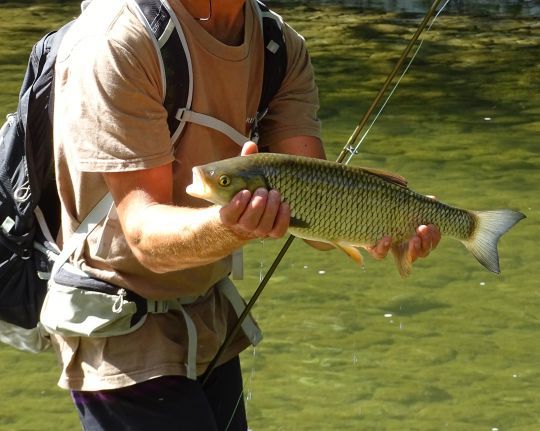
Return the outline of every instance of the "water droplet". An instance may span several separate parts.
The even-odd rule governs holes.
[[[308,269],[310,267],[308,265],[304,265],[303,267],[304,269]]]
[[[388,318],[392,317],[392,313],[388,313],[384,314],[384,317]]]
[[[486,283],[484,282],[480,282],[480,286],[485,286]]]
[[[490,121],[493,119],[490,117],[484,117],[484,120],[486,121]]]
[[[320,275],[323,275],[327,273],[325,272],[327,271],[322,270],[318,271],[319,276]]]

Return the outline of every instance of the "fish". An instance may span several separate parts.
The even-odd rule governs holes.
[[[240,191],[246,189],[252,192],[259,188],[279,190],[283,201],[289,204],[291,212],[289,233],[300,238],[328,243],[343,251],[358,263],[362,265],[362,256],[357,247],[371,247],[386,235],[392,238],[391,249],[400,275],[405,278],[411,273],[412,263],[408,257],[407,242],[415,233],[418,226],[431,224],[437,226],[442,236],[447,236],[460,241],[483,266],[494,273],[500,274],[499,256],[497,247],[500,237],[526,216],[521,212],[508,209],[481,211],[458,208],[412,190],[402,176],[382,170],[352,166],[326,160],[275,153],[257,153],[251,155],[235,157],[193,167],[193,181],[185,190],[189,195],[203,199],[217,205],[225,205]]]

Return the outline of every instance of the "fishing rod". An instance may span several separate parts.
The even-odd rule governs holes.
[[[442,0],[435,0],[427,12],[422,21],[381,88],[366,112],[361,119],[336,160],[337,163],[342,163],[348,154],[353,154],[356,152],[355,145],[359,135],[369,119],[406,59],[419,37],[426,27],[429,21],[434,14]],[[287,239],[263,278],[232,329],[223,342],[218,351],[208,366],[202,378],[203,385],[207,382],[211,373],[240,329],[243,322],[253,307],[286,253],[290,247],[295,238],[292,234]]]

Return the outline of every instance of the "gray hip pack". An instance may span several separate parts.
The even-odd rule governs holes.
[[[149,313],[155,314],[166,313],[173,310],[181,312],[185,321],[189,341],[187,363],[186,362],[187,378],[196,379],[197,333],[195,325],[184,306],[201,300],[205,297],[187,297],[171,300],[148,300],[128,290],[91,277],[70,264],[64,264],[56,273],[54,279],[50,281],[48,291],[41,312],[41,324],[47,332],[64,336],[95,337],[112,337],[133,332],[143,325]],[[216,289],[227,298],[238,316],[244,311],[245,303],[232,281],[227,277],[215,284],[211,289]],[[261,332],[250,315],[241,327],[252,344],[256,345],[262,338]]]

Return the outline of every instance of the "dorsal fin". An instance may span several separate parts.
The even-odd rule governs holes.
[[[389,172],[381,169],[375,168],[367,168],[363,167],[361,169],[369,173],[377,176],[389,182],[405,188],[407,188],[408,184],[406,178],[394,173]]]

